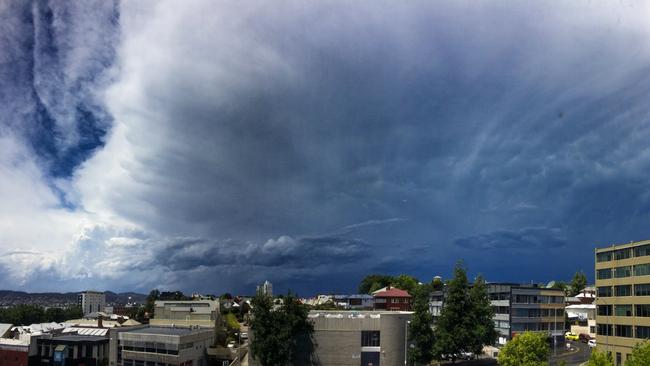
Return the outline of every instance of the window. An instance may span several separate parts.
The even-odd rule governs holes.
[[[635,333],[635,337],[641,339],[650,339],[650,327],[644,326],[636,326]]]
[[[632,338],[632,326],[630,325],[615,325],[615,331],[616,336],[621,337],[625,337]]]
[[[597,254],[596,257],[596,261],[599,262],[604,262],[611,261],[612,259],[612,253],[611,251],[609,252],[602,252]]]
[[[597,296],[600,297],[611,297],[612,295],[612,290],[611,286],[602,286],[597,288]]]
[[[618,267],[614,268],[614,277],[617,278],[621,278],[630,277],[631,275],[631,266],[621,266],[623,267]]]
[[[615,315],[618,316],[632,316],[632,305],[616,305],[615,310]]]
[[[627,259],[631,257],[632,255],[632,249],[630,248],[626,248],[628,249],[621,249],[614,252],[614,259],[616,260]]]
[[[612,278],[612,272],[611,268],[606,268],[608,269],[601,269],[597,271],[597,279],[608,279]]]
[[[597,327],[597,334],[600,335],[608,335],[613,336],[612,327],[612,325],[608,324],[598,324]]]
[[[650,255],[650,245],[645,245],[637,247],[634,249],[635,257],[647,256]]]
[[[636,316],[641,317],[650,317],[650,305],[636,305],[635,314]]]
[[[635,286],[635,296],[650,296],[650,284],[638,284],[636,285]]]
[[[612,314],[612,305],[598,305],[597,307],[598,315],[603,316],[611,316]]]
[[[615,296],[632,296],[632,285],[621,285],[617,286],[614,286],[615,290]]]
[[[639,276],[650,275],[650,264],[644,264],[640,265],[635,265],[634,268],[634,274],[635,276]]]
[[[380,332],[378,331],[362,331],[361,334],[362,339],[361,340],[361,346],[364,347],[379,347],[380,345]]]

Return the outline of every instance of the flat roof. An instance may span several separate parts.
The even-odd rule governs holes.
[[[108,341],[109,339],[108,337],[102,336],[78,335],[63,335],[50,338],[42,338],[43,341],[56,342],[91,342]]]
[[[605,252],[620,249],[630,248],[642,245],[650,244],[650,240],[643,240],[641,241],[635,241],[627,243],[616,244],[612,244],[612,245],[608,247],[596,248],[596,253]]]
[[[198,332],[197,330],[188,328],[170,327],[144,327],[146,328],[141,328],[122,331],[121,333],[136,333],[141,334],[164,335],[185,335]],[[207,329],[199,329],[199,331],[204,331]]]

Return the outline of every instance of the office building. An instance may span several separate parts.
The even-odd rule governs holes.
[[[509,283],[487,283],[488,293],[494,313],[495,327],[499,335],[497,344],[504,344],[518,334],[528,331],[545,333],[554,338],[558,344],[563,344],[565,329],[565,311],[564,292],[560,289],[545,288],[534,285],[525,285]]]
[[[267,280],[262,285],[258,285],[256,291],[257,295],[266,295],[272,297],[273,295],[273,287],[272,283]]]
[[[180,301],[170,300],[168,301],[155,301],[154,308],[154,318],[149,320],[151,325],[160,326],[169,326],[173,325],[179,327],[187,327],[192,326],[209,327],[214,328],[219,312],[219,300],[200,300]]]
[[[142,366],[157,365],[192,366],[207,366],[207,350],[214,342],[214,333],[213,329],[166,327],[146,326],[118,331],[111,338],[111,348],[116,350],[115,361],[111,360],[111,366]]]
[[[83,312],[84,316],[96,312],[103,312],[106,305],[106,300],[105,293],[101,292],[93,291],[85,291],[78,294],[78,304],[81,308]]]
[[[336,306],[341,307],[345,309],[352,310],[372,310],[374,306],[374,298],[372,295],[364,294],[353,294],[349,295],[334,295],[333,300]]]
[[[37,345],[37,352],[36,356],[30,357],[30,364],[40,365],[69,366],[94,366],[107,365],[109,358],[109,339],[107,333],[108,329],[96,329],[96,335],[71,333],[51,334],[46,334],[36,339]]]
[[[309,319],[314,323],[314,331],[313,336],[315,347],[313,355],[320,365],[327,366],[405,366],[407,327],[412,315],[412,312],[386,311],[316,311],[309,312]],[[259,362],[251,357],[248,363],[253,366],[259,366]]]
[[[623,365],[635,345],[645,339],[650,338],[650,240],[628,243],[595,250],[596,291],[597,291],[596,337],[599,350],[612,353],[615,365]]]

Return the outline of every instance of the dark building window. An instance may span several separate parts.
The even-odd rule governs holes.
[[[635,286],[635,296],[650,296],[650,284],[638,284],[636,285]]]
[[[617,278],[621,278],[630,277],[631,275],[631,266],[621,266],[623,267],[618,267],[614,268],[614,277]]]
[[[632,296],[632,285],[618,285],[620,286],[615,286],[615,296]]]
[[[361,346],[364,347],[379,347],[380,345],[380,332],[378,331],[362,331],[361,334]]]
[[[612,295],[612,290],[611,286],[602,286],[597,288],[597,296],[600,297],[611,297]]]
[[[635,254],[635,257],[647,256],[650,255],[650,245],[645,245],[637,247],[634,250]]]
[[[635,337],[641,339],[650,339],[650,327],[644,326],[636,326],[636,333]]]
[[[640,265],[635,265],[634,268],[634,275],[637,276],[641,276],[650,275],[650,264],[644,264]]]
[[[639,317],[650,317],[650,305],[636,305],[636,311],[635,315]]]
[[[597,324],[597,334],[600,335],[606,335],[613,336],[612,327],[612,325],[606,324]]]
[[[621,337],[625,337],[632,338],[632,326],[630,325],[617,325],[615,326],[616,336]]]
[[[612,259],[612,253],[611,251],[609,252],[602,252],[597,254],[596,258],[597,262],[604,262],[611,261]]]
[[[615,260],[627,259],[631,257],[632,255],[632,249],[630,248],[626,248],[628,249],[622,249],[615,251],[614,256]]]
[[[608,279],[612,278],[612,272],[611,268],[606,268],[608,269],[599,269],[597,272],[597,279]]]
[[[618,316],[625,316],[629,317],[632,316],[632,305],[616,305],[615,310],[615,315]]]
[[[612,314],[612,305],[597,305],[598,315],[603,316],[611,316]]]

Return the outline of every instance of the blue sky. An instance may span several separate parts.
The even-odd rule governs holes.
[[[449,276],[457,260],[492,281],[544,282],[569,279],[577,269],[593,277],[593,248],[650,237],[650,94],[650,7],[634,2],[551,1],[532,3],[501,1],[455,1],[395,3],[294,2],[230,4],[190,0],[181,10],[172,2],[98,1],[94,3],[10,2],[0,5],[0,135],[0,268],[9,289],[77,291],[86,288],[147,291],[154,288],[207,292],[252,292],[255,284],[269,279],[281,290],[292,289],[304,294],[353,291],[365,273],[412,274],[425,281],[436,275]]]

